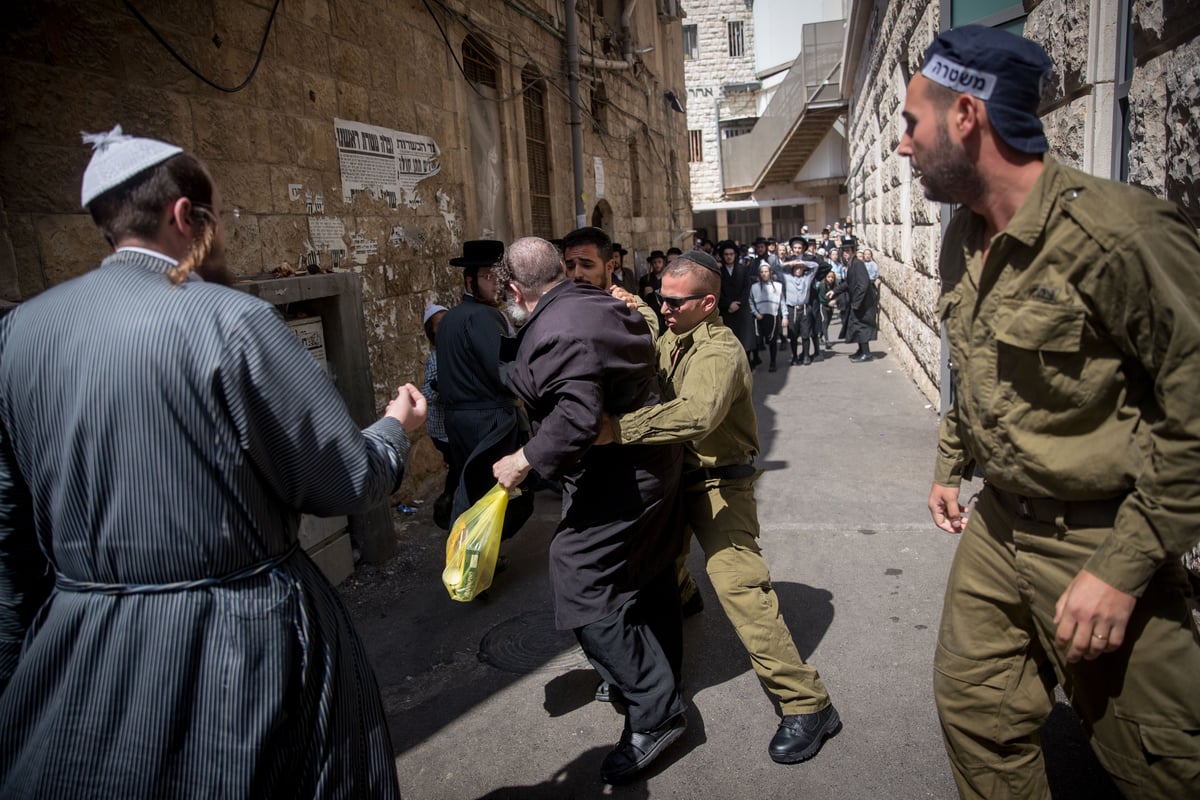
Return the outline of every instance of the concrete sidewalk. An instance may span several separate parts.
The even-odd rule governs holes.
[[[512,561],[486,599],[463,605],[449,600],[440,583],[445,541],[425,510],[400,520],[403,553],[383,568],[364,568],[342,588],[376,668],[392,727],[401,787],[407,798],[762,798],[955,798],[931,694],[932,660],[944,584],[957,540],[933,527],[926,508],[936,436],[937,416],[881,344],[874,363],[849,363],[852,346],[838,345],[823,363],[754,373],[764,472],[757,487],[763,546],[785,617],[803,656],[819,668],[845,726],[812,761],[792,766],[776,765],[765,751],[778,719],[703,574],[702,560],[695,551],[689,560],[703,590],[707,610],[685,622],[685,688],[691,703],[688,732],[636,784],[609,789],[598,781],[599,763],[619,738],[623,720],[612,707],[591,700],[597,679],[569,633],[554,631],[545,553],[559,513],[557,495],[539,495],[535,517],[504,549]],[[1092,769],[1079,749],[1077,723],[1067,714],[1050,772],[1066,772],[1055,797],[1098,797],[1092,781],[1077,779]]]

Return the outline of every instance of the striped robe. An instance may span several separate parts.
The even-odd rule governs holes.
[[[268,303],[235,290],[194,279],[172,287],[166,261],[136,251],[119,251],[94,271],[33,298],[0,320],[0,797],[222,798],[398,797],[393,753],[377,685],[362,646],[335,591],[296,544],[300,511],[328,515],[363,511],[387,497],[398,483],[409,444],[400,423],[388,417],[360,432],[333,385]]]

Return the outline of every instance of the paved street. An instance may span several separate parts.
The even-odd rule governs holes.
[[[803,655],[820,669],[845,726],[810,763],[776,766],[765,751],[778,720],[705,579],[701,579],[707,610],[686,621],[685,685],[689,700],[688,731],[637,784],[607,789],[598,780],[599,763],[621,733],[622,720],[612,707],[591,701],[596,679],[570,634],[553,631],[545,551],[558,514],[556,495],[539,495],[536,516],[518,537],[504,546],[512,562],[485,600],[463,605],[449,600],[440,583],[445,538],[430,522],[428,509],[402,520],[404,553],[384,567],[364,569],[342,588],[375,664],[392,727],[402,790],[407,798],[764,798],[950,798],[956,796],[943,750],[931,693],[931,666],[944,584],[957,540],[934,529],[925,506],[936,434],[936,409],[930,408],[880,342],[874,363],[853,365],[846,358],[853,346],[837,345],[833,357],[812,366],[755,372],[764,473],[757,490],[765,552],[786,618]],[[1056,712],[1052,777],[1063,774],[1056,797],[1105,797],[1085,777],[1095,773],[1072,734],[1074,718]],[[693,572],[703,576],[702,560],[692,553]]]

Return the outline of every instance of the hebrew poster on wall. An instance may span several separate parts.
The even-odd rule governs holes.
[[[430,137],[335,118],[335,132],[340,164],[343,199],[350,203],[356,194],[365,192],[375,199],[382,199],[394,210],[402,203],[413,209],[421,204],[415,187],[422,180],[440,172],[440,150],[435,140]]]

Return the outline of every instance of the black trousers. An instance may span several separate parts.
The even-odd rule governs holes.
[[[603,680],[621,691],[628,703],[627,728],[644,733],[657,728],[687,708],[679,688],[682,657],[682,622],[674,566],[663,572],[618,609],[602,619],[573,630],[582,649]]]
[[[764,315],[762,319],[755,320],[757,338],[759,343],[759,349],[766,345],[769,355],[769,362],[772,367],[776,364],[777,352],[781,328],[781,315]]]
[[[441,454],[447,466],[446,476],[442,493],[443,496],[453,497],[453,494],[457,487],[461,466],[456,470],[452,462],[449,442],[445,440],[441,440],[431,437],[435,446]]]

